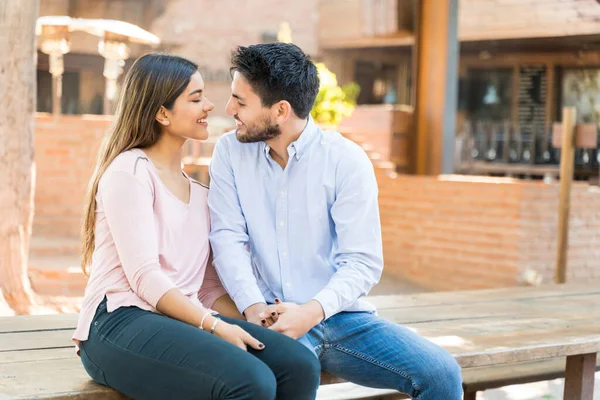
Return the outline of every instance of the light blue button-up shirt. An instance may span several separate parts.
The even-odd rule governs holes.
[[[252,305],[261,302],[273,303],[275,298],[301,304],[314,299],[320,302],[327,318],[341,311],[372,311],[375,307],[361,299],[379,280],[383,267],[382,245],[378,201],[378,190],[372,164],[362,148],[335,132],[323,131],[310,118],[299,139],[288,146],[289,161],[284,169],[272,159],[267,143],[240,143],[233,132],[223,135],[216,145],[210,168],[211,183],[208,200],[211,219],[210,241],[213,249],[214,264],[223,284],[241,312]]]

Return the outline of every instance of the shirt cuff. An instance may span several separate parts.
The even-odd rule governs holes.
[[[242,314],[246,309],[254,304],[259,303],[266,303],[264,297],[260,291],[256,286],[251,288],[246,288],[245,290],[237,292],[232,298],[238,309]]]
[[[337,294],[333,289],[325,288],[315,295],[313,299],[320,303],[324,311],[325,319],[327,319],[339,312],[339,303]]]

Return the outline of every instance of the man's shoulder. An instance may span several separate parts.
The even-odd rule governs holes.
[[[328,152],[333,154],[338,157],[346,159],[361,159],[368,158],[363,148],[353,141],[345,137],[340,132],[329,130],[321,130],[321,137],[320,141],[322,145],[326,147]]]
[[[228,142],[233,141],[238,142],[238,141],[235,134],[236,134],[236,130],[234,129],[235,130],[231,130],[224,133],[219,137],[219,141],[223,141]]]

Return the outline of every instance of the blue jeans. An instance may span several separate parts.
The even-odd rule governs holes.
[[[331,317],[315,327],[299,340],[317,355],[321,363],[322,370],[351,382],[369,387],[395,389],[418,400],[462,400],[462,381],[460,368],[452,356],[445,350],[408,329],[367,312],[342,312]]]
[[[99,306],[92,323],[88,340],[81,343],[81,360],[85,369],[92,379],[101,384],[109,386],[134,399],[187,399],[272,400],[276,399],[306,400],[315,398],[320,376],[320,366],[312,353],[296,341],[274,331],[243,321],[222,317],[223,321],[241,326],[266,346],[261,352],[250,349],[246,352],[218,337],[194,327],[168,317],[134,307],[123,307],[108,313],[105,299]]]

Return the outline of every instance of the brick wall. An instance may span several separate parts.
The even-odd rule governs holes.
[[[555,266],[558,199],[558,185],[501,178],[454,176],[440,178],[402,175],[391,177],[379,171],[377,175],[380,189],[380,202],[386,271],[390,274],[404,277],[423,286],[436,290],[454,290],[512,286],[519,284],[520,276],[526,271],[535,271],[546,283],[552,280]],[[600,278],[599,262],[600,256],[600,190],[583,184],[574,184],[573,191],[568,262],[568,280]]]
[[[439,178],[404,175],[391,177],[383,170],[377,168],[386,269],[388,273],[401,276],[432,289],[443,290],[513,286],[518,283],[520,274],[527,270],[537,271],[545,281],[551,281],[555,265],[558,194],[558,185],[504,178],[449,176]],[[33,237],[51,238],[78,238],[85,190],[95,162],[97,146],[110,124],[109,117],[93,116],[62,116],[57,119],[45,114],[38,114],[36,118],[35,155],[37,171]],[[600,278],[598,263],[600,259],[600,189],[577,183],[573,187],[568,266],[568,280]]]
[[[555,268],[558,218],[559,186],[555,185],[533,184],[531,183],[523,188],[522,192],[520,228],[522,232],[520,245],[522,266],[539,271],[546,280],[552,280]],[[567,280],[580,280],[600,278],[600,188],[583,184],[575,184],[572,191],[569,236],[569,247],[567,271]]]
[[[66,237],[77,237],[79,233],[83,201],[88,182],[95,164],[97,148],[102,137],[110,126],[110,117],[85,115],[81,116],[62,116],[55,118],[46,114],[37,114],[35,124],[35,155],[36,169],[35,214],[33,224],[33,236]]]

